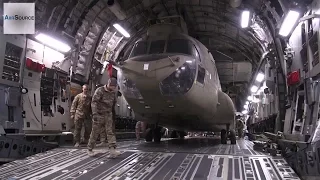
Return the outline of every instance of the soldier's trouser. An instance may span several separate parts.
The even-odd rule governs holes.
[[[140,127],[135,129],[136,133],[135,131],[136,135],[136,139],[139,140],[140,140],[140,130],[141,128]]]
[[[96,140],[99,135],[101,133],[104,128],[107,136],[107,137],[109,148],[116,147],[116,139],[115,134],[113,130],[113,125],[112,112],[101,115],[98,116],[96,122],[93,118],[92,125],[92,129],[88,145],[88,149],[91,150],[93,149],[96,144]]]
[[[100,138],[100,142],[106,142],[107,138],[106,128],[101,128]],[[112,129],[115,134],[115,123],[113,118]]]
[[[136,125],[135,132],[136,130],[136,137],[138,141],[140,138],[140,132],[142,132],[143,136],[145,134],[146,130],[147,123],[143,122],[139,121],[141,122],[138,121]]]
[[[241,138],[243,137],[243,129],[238,129],[238,137]]]
[[[77,115],[76,114],[74,122],[75,124],[74,136],[74,140],[76,143],[80,143],[81,135],[82,126],[84,123],[84,130],[85,128],[84,136],[84,140],[87,141],[89,139],[91,131],[91,124],[90,120],[85,118],[81,118],[77,117]]]

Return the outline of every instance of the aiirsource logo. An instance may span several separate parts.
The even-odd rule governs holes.
[[[3,33],[6,34],[34,34],[35,32],[35,3],[4,3],[3,10]]]
[[[12,16],[6,15],[5,14],[3,19],[6,20],[35,20],[35,17],[33,16],[26,16],[14,15]]]

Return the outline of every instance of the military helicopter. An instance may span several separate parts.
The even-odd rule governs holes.
[[[214,59],[209,50],[200,42],[194,38],[188,35],[186,25],[181,16],[172,16],[155,20],[147,29],[147,33],[134,43],[128,54],[128,58],[119,64],[118,79],[121,91],[130,106],[134,111],[136,120],[144,122],[150,125],[146,133],[146,141],[153,141],[158,142],[161,140],[160,125],[174,129],[182,138],[185,131],[202,131],[221,132],[221,143],[227,143],[227,134],[229,133],[232,145],[236,143],[236,138],[234,130],[235,118],[235,110],[234,105],[230,97],[222,91]]]

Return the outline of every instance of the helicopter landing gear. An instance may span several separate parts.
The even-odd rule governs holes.
[[[228,137],[230,139],[231,143],[232,144],[236,144],[236,135],[235,130],[230,130],[230,124],[225,125],[227,126],[226,129],[222,129],[221,132],[221,144],[227,144]]]

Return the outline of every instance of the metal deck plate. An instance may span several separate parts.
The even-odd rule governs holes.
[[[210,141],[216,140],[204,139],[191,140],[181,141],[165,141],[160,144],[137,142],[123,142],[119,143],[119,147],[123,154],[119,157],[115,159],[108,159],[108,153],[103,154],[99,154],[95,157],[89,157],[86,153],[86,149],[63,148],[59,148],[43,153],[32,156],[23,160],[19,160],[0,166],[0,179],[18,179],[25,180],[29,179],[60,180],[70,180],[77,179],[81,180],[118,179],[122,180],[133,179],[155,180],[162,179],[169,180],[188,179],[236,180],[240,179],[253,180],[294,180],[299,178],[282,157],[272,157],[256,151],[252,149],[252,143],[248,141],[238,141],[238,145],[225,145],[205,146],[212,145]],[[201,144],[194,144],[197,142]]]

